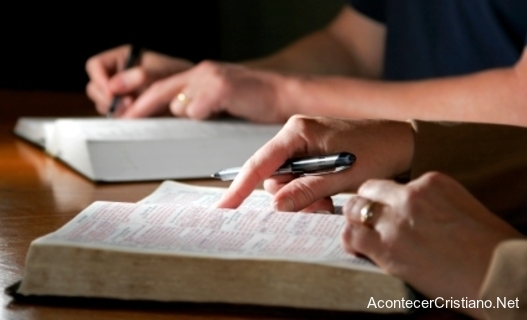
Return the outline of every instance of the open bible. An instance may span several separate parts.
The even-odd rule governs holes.
[[[402,280],[384,273],[369,261],[344,252],[340,244],[340,234],[345,222],[341,214],[317,214],[274,212],[271,208],[271,197],[263,191],[256,191],[237,209],[217,209],[212,206],[224,192],[222,188],[195,187],[166,180],[154,193],[137,203],[95,202],[58,230],[33,241],[28,251],[23,279],[17,290],[20,295],[89,297],[143,300],[227,303],[353,311],[384,312],[406,312],[406,309],[368,309],[370,299],[392,300],[412,297]],[[345,196],[340,195],[333,197],[337,208],[343,203]]]

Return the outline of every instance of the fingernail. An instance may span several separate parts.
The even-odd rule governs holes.
[[[294,205],[293,201],[289,198],[285,198],[280,201],[278,201],[274,203],[274,209],[277,211],[289,212],[293,212],[294,210]]]
[[[317,210],[319,211],[315,211],[315,213],[320,214],[332,214],[334,213],[326,210]]]

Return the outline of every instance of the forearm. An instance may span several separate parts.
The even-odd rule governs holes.
[[[248,61],[241,63],[247,66],[255,68],[260,68],[275,71],[289,73],[297,73],[325,75],[335,75],[360,76],[361,74],[359,66],[350,56],[343,46],[326,30],[321,30],[307,36],[297,41],[285,48],[270,56],[258,59]]]
[[[282,87],[282,96],[283,104],[291,108],[291,114],[323,115],[337,117],[360,118],[380,118],[398,120],[414,119],[486,122],[527,125],[527,84],[514,68],[491,70],[465,76],[410,82],[387,82],[339,77],[319,77],[289,78]]]
[[[321,30],[313,33],[295,42],[277,53],[265,58],[244,62],[247,66],[289,73],[294,73],[324,75],[344,75],[362,78],[379,78],[382,72],[386,30],[385,26],[361,14],[349,6],[344,6],[340,13],[328,26]]]

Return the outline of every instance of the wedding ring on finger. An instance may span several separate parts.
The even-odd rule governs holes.
[[[190,103],[190,99],[185,93],[181,92],[177,95],[176,99],[184,106],[186,106]]]
[[[374,227],[373,226],[374,213],[374,209],[376,205],[376,202],[372,201],[368,201],[360,210],[360,220],[362,224],[370,228]]]

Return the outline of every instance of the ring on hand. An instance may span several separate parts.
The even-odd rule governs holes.
[[[177,95],[176,99],[181,103],[181,104],[185,106],[189,104],[190,100],[190,98],[185,94],[181,92]]]
[[[373,226],[373,222],[374,214],[373,210],[375,205],[377,204],[373,201],[369,201],[361,208],[360,213],[360,219],[361,223],[370,228]]]

